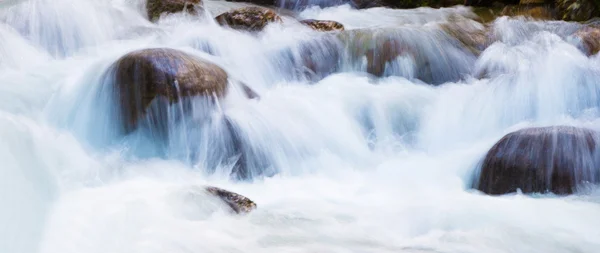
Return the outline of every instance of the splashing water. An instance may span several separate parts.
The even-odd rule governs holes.
[[[457,19],[468,20],[475,15],[467,7],[403,10],[379,8],[356,10],[346,5],[326,8],[309,7],[296,17],[337,20],[348,30],[340,34],[320,33],[303,26],[289,16],[280,24],[272,24],[256,35],[219,27],[209,18],[239,4],[206,1],[204,15],[172,14],[152,23],[146,20],[143,1],[27,0],[0,6],[0,105],[1,167],[0,252],[22,253],[245,252],[596,252],[600,245],[600,192],[596,187],[570,197],[516,194],[493,198],[468,189],[476,169],[488,149],[506,133],[529,126],[568,125],[599,129],[600,63],[598,56],[587,57],[572,35],[581,24],[502,17],[489,25],[496,41],[480,52],[466,47],[441,27]],[[197,112],[187,120],[169,122],[169,140],[160,142],[144,129],[123,137],[112,117],[116,105],[108,93],[110,67],[119,57],[134,50],[157,47],[176,48],[218,64],[229,73],[232,90],[215,111]],[[214,185],[248,196],[258,204],[258,209],[247,216],[232,216],[205,196],[189,201],[190,190],[202,185]],[[226,150],[231,130],[241,144],[254,180],[241,182],[229,179],[233,168]],[[406,49],[378,62],[387,52],[368,54],[392,41],[406,45]],[[261,100],[244,98],[237,85],[241,81],[260,94]],[[204,108],[200,99],[189,102],[195,107]],[[195,124],[200,116],[209,118],[206,124]]]

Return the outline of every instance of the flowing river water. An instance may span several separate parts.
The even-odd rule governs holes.
[[[0,188],[0,253],[95,253],[322,252],[493,253],[497,252],[594,253],[600,248],[600,189],[591,187],[571,196],[509,194],[501,197],[486,196],[470,188],[484,154],[504,134],[525,127],[563,124],[600,129],[600,57],[583,54],[581,42],[571,36],[581,24],[502,17],[490,24],[496,41],[479,54],[459,46],[440,27],[461,17],[469,21],[474,15],[469,7],[399,10],[380,8],[357,10],[347,5],[326,8],[314,7],[285,16],[283,24],[272,24],[256,35],[220,27],[211,17],[240,4],[207,1],[202,15],[172,14],[152,23],[146,19],[143,0],[28,0],[7,2],[0,9]],[[234,88],[211,117],[227,117],[234,125],[256,163],[267,161],[271,165],[251,180],[241,181],[229,178],[230,167],[219,152],[207,152],[221,136],[223,125],[172,124],[170,141],[161,143],[142,131],[123,137],[110,117],[115,102],[104,95],[103,76],[117,59],[132,50],[155,47],[177,48],[221,65],[232,79],[243,81],[260,95],[260,99],[246,99]],[[314,31],[297,23],[294,18],[337,20],[349,31],[373,32],[409,45],[414,51],[401,54],[386,66],[380,79],[366,74],[364,59],[352,57],[352,49],[330,34]],[[189,198],[189,193],[201,185],[215,185],[250,197],[259,208],[246,216],[234,216],[215,207],[206,197]],[[306,46],[310,48],[318,69],[339,58],[339,66],[333,71],[317,71],[306,75],[299,65]]]

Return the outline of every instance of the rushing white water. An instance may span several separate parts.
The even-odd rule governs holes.
[[[337,20],[350,29],[362,29],[371,39],[394,37],[416,49],[416,54],[401,54],[387,67],[381,79],[364,74],[366,63],[335,35],[315,32],[286,17],[284,24],[272,24],[257,36],[220,27],[207,18],[176,14],[162,17],[156,25],[145,20],[143,1],[27,0],[0,7],[0,145],[0,201],[0,252],[21,253],[304,252],[488,252],[596,252],[600,245],[600,190],[591,188],[569,197],[517,194],[500,197],[486,196],[469,189],[476,165],[495,141],[508,132],[528,126],[563,124],[600,129],[600,57],[583,55],[579,41],[570,36],[581,25],[502,18],[491,24],[497,41],[478,55],[460,47],[438,27],[458,15],[473,17],[468,8],[397,10],[382,9],[354,10],[347,6],[305,9],[298,17]],[[267,161],[274,175],[243,182],[229,180],[230,167],[221,153],[209,152],[225,127],[216,123],[207,126],[173,125],[171,141],[163,144],[141,131],[123,138],[111,118],[114,103],[106,93],[104,75],[114,61],[129,51],[153,47],[173,47],[217,63],[230,74],[233,91],[209,118],[226,118],[233,124],[255,162]],[[260,208],[246,216],[232,216],[206,197],[186,198],[196,187],[204,185],[219,186],[252,198]],[[261,94],[260,100],[246,100],[234,86],[240,80]],[[301,64],[308,49],[317,66],[309,75]],[[206,2],[208,18],[227,6],[217,2]],[[335,71],[323,70],[337,63]]]

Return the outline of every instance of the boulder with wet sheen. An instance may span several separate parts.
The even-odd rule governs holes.
[[[138,121],[145,116],[147,108],[155,99],[161,97],[172,103],[178,101],[182,98],[197,96],[214,97],[219,98],[224,96],[227,92],[228,76],[226,72],[218,66],[214,64],[184,52],[177,50],[165,48],[155,48],[138,50],[125,55],[113,64],[114,76],[114,89],[121,118],[125,132],[133,131],[138,125]]]
[[[597,146],[598,134],[594,131],[589,129],[567,126],[552,126],[550,127],[528,128],[519,130],[506,135],[495,144],[488,152],[483,162],[480,174],[475,183],[475,188],[485,193],[493,195],[500,195],[515,192],[519,190],[525,193],[544,193],[551,192],[557,194],[571,194],[575,192],[578,186],[588,183],[600,183],[600,157]]]

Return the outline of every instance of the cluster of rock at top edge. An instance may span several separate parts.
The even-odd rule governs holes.
[[[582,21],[591,19],[600,15],[600,10],[595,3],[600,0],[559,0],[555,1],[549,0],[503,0],[497,1],[487,0],[435,1],[410,1],[365,1],[371,4],[362,4],[357,1],[348,1],[357,7],[370,7],[383,6],[395,8],[411,8],[423,6],[442,7],[462,4],[474,6],[474,12],[479,16],[479,20],[485,24],[499,16],[525,16],[534,18],[573,21]],[[232,10],[222,13],[215,18],[220,25],[229,27],[234,29],[254,32],[260,31],[270,23],[281,23],[282,19],[274,8],[267,7],[251,6]],[[493,39],[488,32],[481,29],[472,29],[472,25],[467,30],[463,29],[465,22],[461,20],[460,24],[449,23],[442,27],[445,32],[454,37],[467,48],[476,53],[480,51]],[[192,13],[197,11],[190,7],[201,8],[202,4],[201,0],[148,0],[147,8],[149,17],[154,20],[163,13],[173,13],[177,10]],[[585,53],[592,55],[600,51],[600,46],[597,42],[600,38],[600,26],[593,24],[587,24],[571,36],[581,41]],[[319,31],[329,31],[340,32],[345,30],[343,25],[335,21],[327,20],[301,20],[300,23]],[[247,0],[246,2],[267,6],[277,6],[282,4],[277,2]],[[375,69],[369,73],[376,74],[381,71]]]
[[[233,29],[254,32],[260,31],[270,23],[275,23],[282,22],[282,19],[278,13],[271,8],[255,6],[250,6],[231,10],[220,14],[215,19],[220,25],[229,27]],[[162,15],[180,12],[185,12],[191,14],[196,14],[202,7],[202,0],[148,0],[146,7],[148,18],[153,21],[157,19]],[[317,31],[339,31],[344,30],[343,25],[337,22],[329,20],[302,20],[299,22]],[[263,4],[264,2],[259,2]]]

